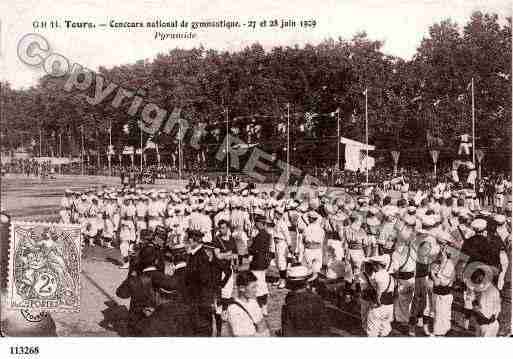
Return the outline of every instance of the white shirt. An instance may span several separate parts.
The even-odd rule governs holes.
[[[255,336],[257,333],[254,324],[259,322],[264,318],[260,307],[255,299],[251,299],[247,302],[238,299],[234,299],[239,303],[248,311],[252,318],[241,308],[237,305],[233,304],[229,305],[227,310],[228,318],[228,322],[231,329],[232,335],[237,337],[242,336]]]
[[[487,318],[491,318],[492,314],[497,318],[501,310],[501,303],[500,294],[498,290],[495,286],[491,285],[484,291],[480,292],[479,305],[479,311]]]
[[[304,232],[304,241],[307,243],[321,243],[324,239],[325,233],[324,229],[320,225],[318,220],[315,221],[307,226]]]

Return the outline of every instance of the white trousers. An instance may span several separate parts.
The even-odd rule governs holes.
[[[433,334],[436,335],[445,335],[451,328],[452,307],[453,299],[453,295],[451,294],[443,295],[433,294],[433,303],[434,315]]]
[[[499,324],[497,320],[496,320],[490,324],[485,325],[481,325],[476,328],[476,336],[483,337],[496,337],[498,333],[499,329]]]
[[[269,291],[266,280],[266,272],[265,270],[259,271],[253,270],[252,273],[256,276],[257,280],[257,288],[256,295],[257,297],[265,295],[269,293]]]
[[[414,294],[415,286],[415,278],[413,277],[407,280],[401,279],[397,280],[398,285],[397,289],[398,291],[398,295],[394,301],[394,308],[395,318],[397,322],[402,323],[408,323],[411,315],[411,308]]]
[[[356,281],[358,277],[361,272],[362,265],[365,258],[364,252],[363,249],[349,249],[349,254],[353,270],[354,281],[355,279]]]
[[[276,249],[275,253],[276,257],[276,264],[279,271],[282,271],[287,269],[287,265],[288,249],[288,245],[286,241],[280,239],[276,239],[275,242]]]
[[[121,241],[120,243],[120,247],[121,255],[123,258],[128,257],[129,253],[129,245],[130,247],[129,241]]]
[[[307,266],[312,269],[312,272],[316,273],[320,272],[322,266],[322,262],[323,254],[322,248],[316,249],[309,249],[305,248],[304,253],[304,261]]]

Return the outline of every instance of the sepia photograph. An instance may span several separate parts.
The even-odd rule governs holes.
[[[1,170],[0,255],[1,335],[6,338],[63,337],[274,337],[359,337],[432,338],[511,337],[512,57],[512,5],[510,0],[280,1],[168,1],[24,0],[0,5],[0,146]],[[12,357],[38,357],[39,346],[11,346],[4,352]]]

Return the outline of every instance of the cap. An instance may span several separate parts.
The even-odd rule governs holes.
[[[305,266],[301,265],[296,265],[298,266],[291,266],[287,271],[287,281],[293,282],[295,283],[303,281],[312,280],[313,274],[311,270]]]
[[[475,219],[471,224],[472,229],[477,232],[481,232],[485,230],[487,225],[487,224],[486,220],[479,218],[480,219]]]
[[[436,223],[436,219],[434,218],[435,217],[430,215],[426,215],[422,217],[422,226],[425,227],[433,227]]]
[[[495,222],[497,222],[497,224],[501,225],[505,223],[506,221],[506,217],[503,215],[497,214],[499,215],[495,215],[494,218]]]
[[[389,256],[385,255],[379,255],[377,256],[372,256],[365,259],[363,260],[366,262],[370,262],[377,263],[386,267],[389,263]]]

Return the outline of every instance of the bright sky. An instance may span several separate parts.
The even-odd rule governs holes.
[[[512,0],[296,0],[292,1],[266,0],[196,0],[192,1],[154,0],[131,1],[123,0],[24,0],[20,1],[3,1],[0,5],[1,35],[0,40],[0,79],[7,80],[16,88],[33,85],[42,74],[42,70],[28,67],[17,58],[17,44],[20,38],[27,33],[36,32],[44,36],[50,44],[51,50],[60,53],[72,61],[95,70],[101,65],[109,67],[155,56],[172,48],[190,48],[202,44],[206,48],[235,51],[257,41],[267,49],[273,46],[311,43],[316,44],[329,37],[350,39],[357,31],[366,31],[370,38],[385,41],[384,52],[410,59],[430,25],[448,17],[461,25],[465,23],[473,11],[478,10],[498,13],[501,18],[512,15]],[[317,25],[314,29],[306,30],[299,27],[287,30],[255,29],[222,30],[218,29],[198,30],[196,40],[154,40],[155,29],[118,29],[97,27],[93,29],[65,29],[64,20],[106,23],[113,19],[117,21],[149,21],[159,19],[166,21],[183,18],[192,21],[200,21],[221,19],[245,21],[252,20],[274,19],[317,20]],[[61,27],[57,29],[34,29],[32,21],[59,20]],[[162,32],[185,32],[171,29],[156,29]]]

